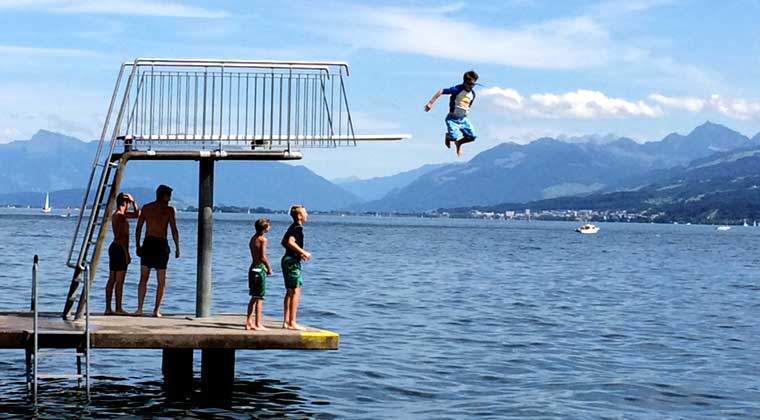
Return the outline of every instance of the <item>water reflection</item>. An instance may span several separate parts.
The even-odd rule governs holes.
[[[252,380],[235,380],[230,402],[204,400],[200,390],[200,380],[196,378],[193,392],[183,398],[171,397],[165,392],[161,381],[148,381],[132,382],[124,378],[94,376],[91,390],[91,403],[87,403],[84,388],[77,388],[75,382],[64,380],[49,380],[40,382],[37,411],[33,407],[31,395],[27,393],[23,380],[15,384],[4,384],[0,411],[4,418],[77,419],[126,418],[248,419],[253,418],[330,419],[337,417],[329,412],[330,402],[323,399],[316,400],[303,396],[300,388],[281,380],[263,377]]]

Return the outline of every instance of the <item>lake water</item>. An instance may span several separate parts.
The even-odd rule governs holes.
[[[92,351],[92,401],[88,406],[72,381],[47,382],[41,387],[39,417],[52,418],[132,418],[136,417],[235,418],[356,418],[685,419],[760,418],[760,281],[758,244],[760,229],[742,226],[718,233],[713,226],[602,224],[598,235],[580,235],[572,231],[578,223],[313,216],[305,226],[305,245],[315,258],[304,264],[304,284],[299,321],[341,333],[339,351],[238,351],[232,407],[224,409],[201,407],[193,401],[167,401],[161,389],[161,351]],[[60,312],[71,275],[64,262],[75,220],[28,211],[0,211],[0,310],[28,309],[32,255],[41,255],[41,310]],[[213,312],[244,312],[248,299],[245,273],[250,261],[247,245],[255,215],[219,215],[214,220]],[[179,214],[183,257],[171,260],[162,312],[195,312],[196,215]],[[25,389],[23,350],[2,350],[0,360],[0,412],[13,418],[33,415]],[[279,271],[270,279],[264,315],[281,317],[282,281]],[[282,253],[278,241],[289,223],[285,216],[271,216],[270,255],[276,261]],[[125,287],[125,308],[135,310],[138,264],[131,264]],[[98,273],[93,291],[93,309],[103,309],[104,263]],[[152,278],[145,304],[152,305],[156,284]]]

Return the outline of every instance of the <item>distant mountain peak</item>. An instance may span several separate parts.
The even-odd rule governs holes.
[[[51,131],[40,129],[31,137],[30,142],[56,142],[58,143],[64,141],[75,141],[80,143],[83,141],[74,137]]]
[[[703,125],[698,126],[691,131],[688,136],[699,135],[705,135],[712,136],[724,134],[729,134],[735,136],[743,136],[742,134],[725,126],[720,124],[714,123],[709,120],[702,124]]]

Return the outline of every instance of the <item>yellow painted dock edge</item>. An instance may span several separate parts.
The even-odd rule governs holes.
[[[317,331],[304,331],[299,334],[304,348],[309,348],[338,349],[339,341],[339,334],[328,330],[321,330]]]

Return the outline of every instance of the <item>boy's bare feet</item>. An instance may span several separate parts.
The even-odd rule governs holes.
[[[290,324],[286,326],[286,329],[293,330],[297,330],[302,331],[307,329],[299,324],[295,323],[294,324]]]
[[[132,315],[137,316],[143,316],[143,314],[142,310],[138,310]]]
[[[107,309],[104,311],[104,315],[113,315],[114,313],[111,309]]]
[[[130,315],[127,312],[122,309],[115,311],[115,315],[121,315],[119,316]]]
[[[158,311],[157,310],[153,312],[153,317],[159,318],[162,317],[162,314]]]
[[[456,152],[458,157],[462,155],[462,144],[461,140],[456,140],[458,141],[455,141],[456,148]]]
[[[248,330],[255,329],[252,324],[251,324],[248,320],[245,325],[245,330]]]
[[[253,327],[255,328],[253,329],[260,330],[268,330],[268,328],[263,325],[257,325]]]
[[[451,145],[451,140],[447,134],[445,137],[445,146],[450,149]]]

